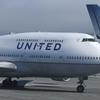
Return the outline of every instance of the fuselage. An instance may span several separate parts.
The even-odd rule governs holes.
[[[14,63],[17,67],[17,71],[8,73],[9,72],[5,73],[1,72],[0,74],[1,78],[3,76],[24,77],[73,77],[86,76],[98,73],[100,72],[100,44],[93,39],[95,38],[87,34],[79,33],[58,33],[38,32],[31,32],[29,33],[23,33],[6,35],[0,36],[0,62],[9,62]]]

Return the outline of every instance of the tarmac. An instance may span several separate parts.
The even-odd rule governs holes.
[[[22,80],[29,80],[27,81],[34,80],[31,82],[27,83],[24,87],[20,87],[15,89],[6,89],[0,88],[0,100],[100,100],[100,77],[94,76],[90,76],[92,77],[88,77],[90,78],[85,82],[86,88],[84,92],[85,93],[78,93],[76,92],[77,82],[79,80],[75,79],[72,79],[67,82],[60,82],[54,81],[50,79],[38,78],[29,78],[19,79]]]

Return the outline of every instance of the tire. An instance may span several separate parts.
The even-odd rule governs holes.
[[[81,93],[84,92],[84,88],[85,89],[83,85],[79,85],[77,88],[77,92]]]
[[[12,83],[12,87],[17,87],[18,86],[18,82],[15,80],[13,80]]]
[[[4,87],[8,88],[12,86],[12,82],[7,80],[8,79],[5,79],[2,84],[2,87]]]

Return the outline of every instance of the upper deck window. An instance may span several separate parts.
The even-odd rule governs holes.
[[[82,42],[95,42],[95,39],[91,38],[83,38]]]

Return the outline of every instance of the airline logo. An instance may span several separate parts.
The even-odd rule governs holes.
[[[17,49],[19,50],[23,49],[24,50],[49,50],[47,51],[52,50],[57,51],[61,50],[61,45],[62,47],[61,43],[59,43],[57,42],[58,43],[53,42],[55,43],[49,42],[44,43],[46,42],[43,43],[43,42],[38,43],[40,42],[29,42],[19,41],[17,44]]]

